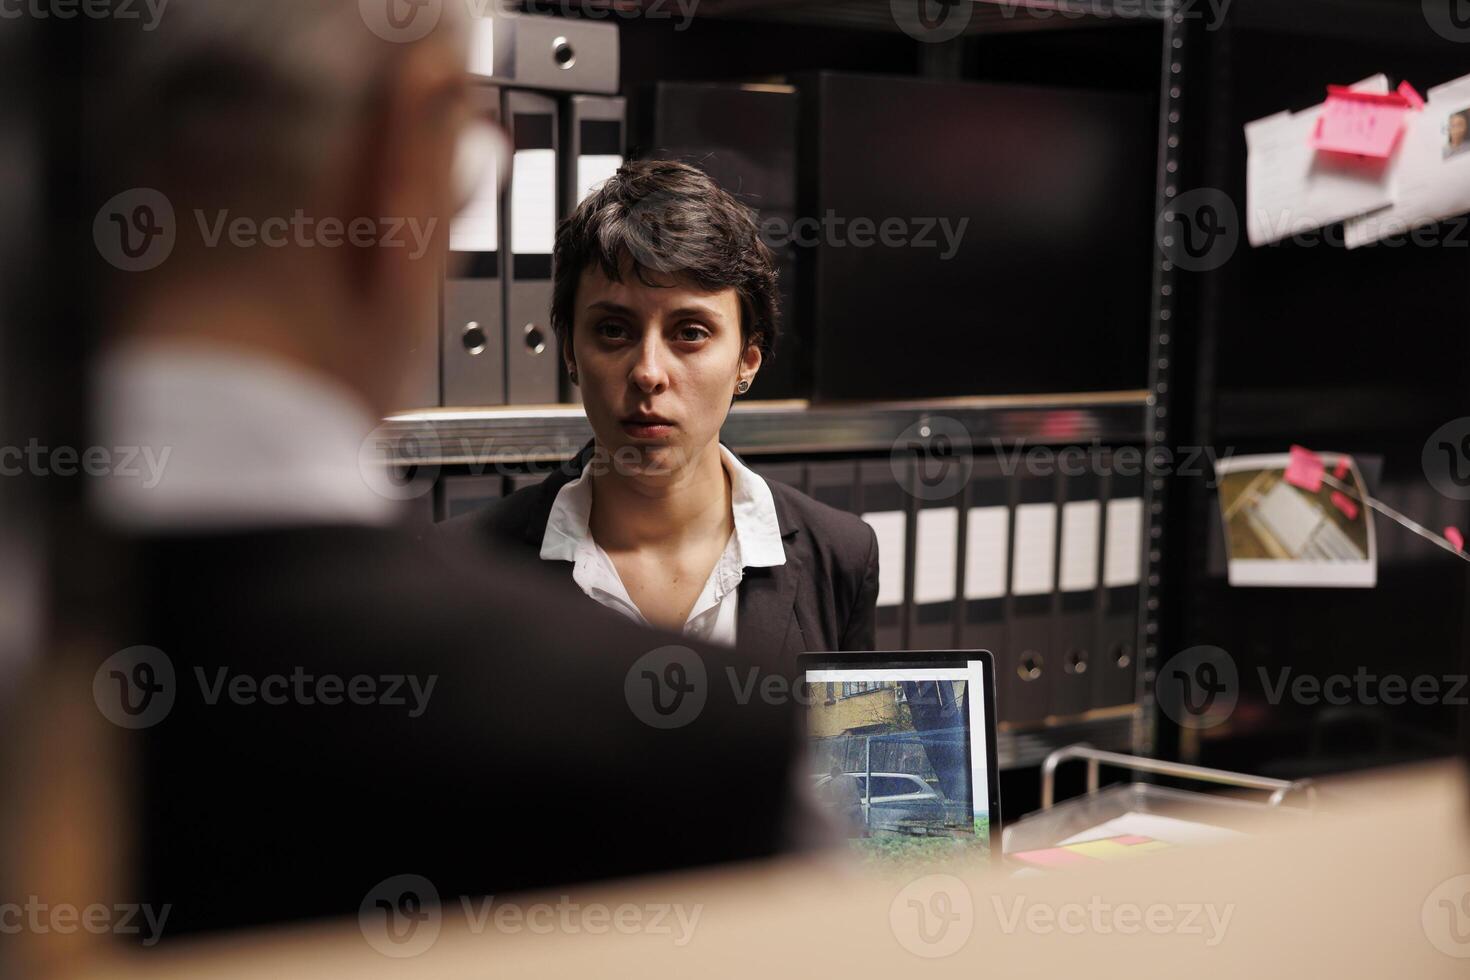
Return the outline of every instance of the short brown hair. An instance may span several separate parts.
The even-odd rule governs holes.
[[[779,328],[776,273],[771,251],[760,237],[757,214],[724,191],[702,170],[680,162],[660,160],[629,161],[584,200],[557,228],[554,257],[554,289],[550,323],[563,346],[570,342],[576,293],[582,274],[595,262],[610,281],[620,281],[624,255],[632,259],[634,272],[645,285],[660,285],[647,279],[647,271],[687,277],[702,289],[713,291],[733,287],[739,294],[743,348],[756,343],[765,358],[772,355]]]

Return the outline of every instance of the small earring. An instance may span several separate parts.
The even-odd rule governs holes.
[[[747,380],[741,380],[737,385],[736,390],[738,394],[744,394],[748,392],[750,388],[750,382]]]
[[[575,369],[569,370],[569,379],[572,384],[578,384],[578,373]]]

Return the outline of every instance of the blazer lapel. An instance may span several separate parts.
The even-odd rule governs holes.
[[[539,495],[527,517],[523,532],[525,542],[539,550],[545,534],[550,513],[560,489],[579,476],[595,448],[595,439],[589,441],[571,461],[570,465],[559,468],[538,485]]]
[[[805,642],[796,620],[795,601],[798,586],[805,572],[805,564],[798,548],[796,529],[778,497],[775,502],[786,558],[784,565],[746,569],[739,589],[737,631],[740,645],[763,651],[774,651],[794,655],[804,652]]]

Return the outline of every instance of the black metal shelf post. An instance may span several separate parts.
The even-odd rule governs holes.
[[[1150,754],[1154,748],[1157,724],[1154,709],[1154,681],[1158,667],[1158,647],[1164,549],[1164,522],[1167,482],[1159,467],[1155,467],[1145,485],[1146,534],[1142,543],[1144,576],[1140,590],[1139,633],[1136,649],[1142,654],[1137,675],[1139,709],[1133,741],[1137,754]],[[1185,15],[1177,0],[1168,0],[1163,26],[1156,212],[1166,219],[1155,226],[1162,229],[1169,226],[1167,211],[1178,196],[1181,176],[1183,89],[1186,62]],[[1169,418],[1172,339],[1177,303],[1178,277],[1166,237],[1161,234],[1157,243],[1153,285],[1146,454],[1151,459],[1171,448]]]

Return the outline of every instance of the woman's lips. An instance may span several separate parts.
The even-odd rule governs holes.
[[[661,420],[624,419],[620,424],[624,430],[630,437],[638,439],[659,439],[669,437],[675,427],[673,423]]]

